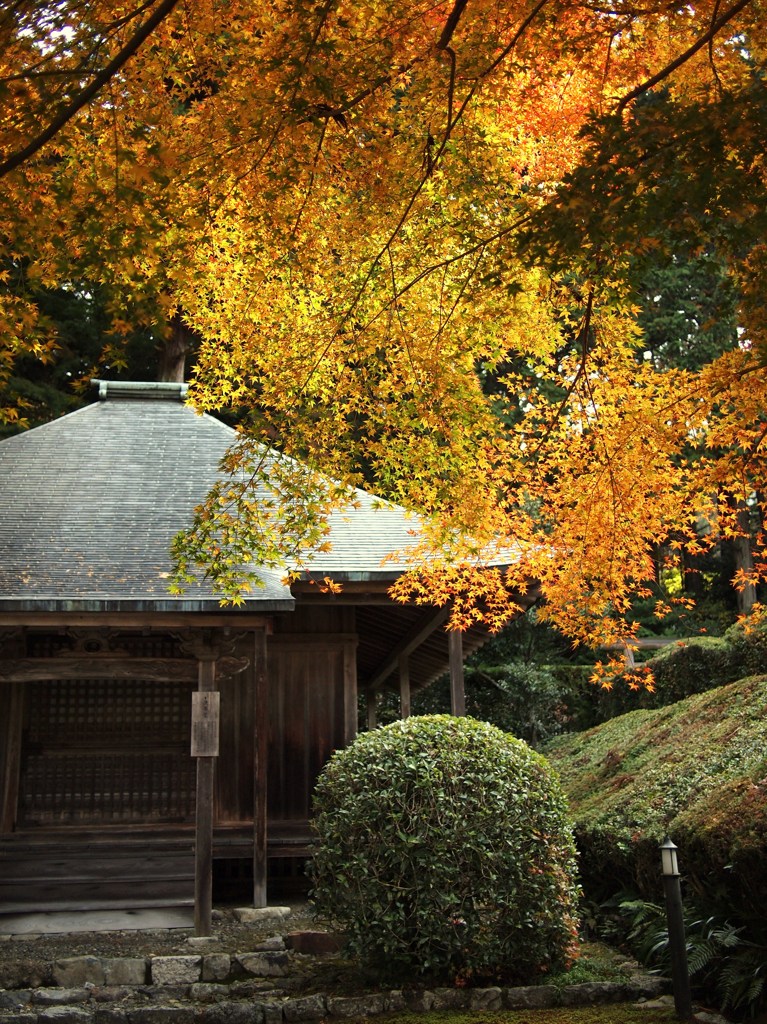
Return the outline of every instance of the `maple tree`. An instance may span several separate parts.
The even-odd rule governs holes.
[[[182,321],[199,339],[192,394],[200,409],[246,408],[249,421],[226,462],[229,473],[176,550],[180,579],[202,565],[228,599],[238,600],[250,582],[246,563],[277,565],[324,541],[327,516],[360,482],[424,515],[426,547],[443,555],[398,581],[397,597],[454,601],[454,626],[482,618],[496,628],[515,610],[513,594],[540,580],[547,615],[579,642],[610,642],[628,635],[623,618],[635,595],[658,592],[653,545],[668,537],[670,554],[744,532],[738,509],[765,500],[767,223],[765,13],[762,0],[705,0],[698,4],[484,0],[422,3],[412,0],[276,0],[256,6],[245,0],[46,0],[12,0],[0,14],[0,235],[4,249],[0,299],[0,372],[7,376],[19,354],[49,359],[56,342],[31,293],[7,286],[16,272],[45,289],[90,280],[107,300],[113,349],[141,323],[160,334]],[[738,345],[692,369],[642,362],[635,290],[645,261],[706,252],[721,262],[737,297]],[[272,507],[253,499],[258,480],[274,488]],[[743,585],[765,574],[758,556]],[[481,387],[487,373],[497,382],[491,397]]]

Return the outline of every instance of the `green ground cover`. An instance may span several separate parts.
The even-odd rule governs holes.
[[[670,1024],[678,1021],[672,1007],[645,1007],[632,1004],[615,1004],[611,1005],[576,1008],[562,1007],[544,1010],[440,1012],[423,1014],[402,1014],[387,1018],[387,1024]]]

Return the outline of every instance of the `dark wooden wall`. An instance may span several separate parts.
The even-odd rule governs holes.
[[[316,777],[332,752],[352,740],[356,727],[356,640],[353,608],[323,609],[311,608],[279,620],[274,634],[267,639],[268,719],[267,809],[270,822],[305,822],[310,813],[311,795]],[[217,771],[217,824],[221,826],[243,824],[253,819],[254,733],[256,718],[256,688],[253,666],[239,675],[218,680],[221,693],[221,740]],[[247,645],[239,647],[238,652],[247,654]]]

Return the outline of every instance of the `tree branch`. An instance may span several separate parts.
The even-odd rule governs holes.
[[[469,0],[456,0],[453,8],[445,24],[441,35],[437,45],[438,50],[446,49],[450,44],[454,32],[465,8]]]
[[[97,74],[89,85],[83,89],[77,97],[59,112],[42,132],[37,135],[28,145],[8,158],[0,164],[0,178],[22,164],[37,152],[59,132],[83,107],[87,105],[124,65],[162,21],[166,18],[180,0],[162,0],[153,14],[137,30],[115,57]]]
[[[751,2],[751,0],[740,0],[734,6],[713,22],[708,31],[698,39],[695,43],[659,72],[624,96],[617,105],[617,112],[621,113],[629,103],[651,89],[670,75],[684,64],[702,48],[708,44],[721,29]]]

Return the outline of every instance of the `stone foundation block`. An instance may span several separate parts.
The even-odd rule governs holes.
[[[72,1006],[49,1006],[40,1010],[37,1016],[38,1024],[92,1024],[92,1013],[84,1007]]]
[[[475,1011],[498,1010],[502,1008],[502,990],[498,987],[489,987],[469,990],[469,1009]]]
[[[127,1012],[124,1007],[112,1006],[100,1006],[96,1008],[93,1019],[95,1024],[126,1024],[127,1020]]]
[[[151,957],[150,962],[151,983],[157,985],[180,985],[194,983],[200,980],[202,964],[202,956],[169,956],[167,957]]]
[[[559,991],[555,986],[549,985],[547,986],[534,986],[507,988],[503,990],[503,1006],[508,1009],[525,1009],[548,1008],[559,1005]]]
[[[278,951],[286,949],[286,943],[282,936],[278,935],[274,935],[267,938],[253,946],[253,951]]]
[[[283,1003],[276,1001],[267,1000],[259,1003],[261,1011],[263,1015],[263,1024],[280,1024],[283,1020]]]
[[[100,988],[96,988],[92,990],[91,995],[92,1000],[97,1003],[113,1003],[128,999],[135,994],[135,986],[105,986]]]
[[[129,1009],[127,1016],[129,1024],[195,1024],[196,1009],[192,1007],[170,1006],[147,1006],[135,1009]]]
[[[667,979],[656,977],[644,977],[628,981],[625,986],[628,1000],[655,999],[659,997],[670,990],[670,983]]]
[[[253,908],[248,907],[242,908],[238,908],[234,910],[234,915],[239,922],[248,924],[255,923],[261,923],[265,921],[283,919],[289,916],[291,911],[289,907],[285,907],[273,906],[275,907]]]
[[[325,998],[321,995],[312,995],[305,997],[285,1000],[282,1007],[284,1019],[291,1022],[295,1021],[318,1020],[325,1016],[327,1012]]]
[[[408,1007],[404,994],[401,990],[393,990],[388,993],[386,997],[386,1012],[391,1013],[401,1013],[406,1011]]]
[[[231,971],[231,959],[228,953],[213,953],[207,954],[203,957],[202,971],[202,981],[207,982],[212,982],[223,981],[228,978]]]
[[[469,994],[467,989],[439,988],[434,990],[434,994],[433,1010],[443,1010],[464,1009],[468,1006]]]
[[[147,963],[145,958],[115,958],[102,960],[105,984],[111,986],[140,986],[147,983]]]
[[[565,1006],[583,1006],[611,1002],[618,1002],[627,998],[625,986],[619,983],[584,983],[576,985],[567,986],[562,989],[560,995],[561,1004]]]
[[[434,1006],[434,993],[428,990],[410,992],[405,995],[407,1008],[413,1012],[418,1013],[431,1011]]]
[[[22,989],[8,991],[0,990],[0,1011],[5,1010],[17,1010],[29,1003],[31,999],[31,991]]]
[[[226,1002],[206,1007],[197,1019],[199,1024],[263,1024],[263,1012],[259,1006],[244,1002]]]
[[[56,984],[62,987],[73,987],[82,986],[88,983],[95,985],[103,985],[105,981],[104,969],[100,958],[89,956],[67,958],[55,962],[53,966],[53,977]]]
[[[34,1005],[47,1006],[63,1006],[87,1002],[90,995],[89,989],[81,988],[73,989],[55,988],[41,988],[32,992],[31,1001]]]
[[[196,983],[191,986],[189,992],[189,998],[197,1003],[206,1004],[217,1003],[225,1001],[229,996],[229,990],[228,986],[220,984],[202,983]]]
[[[381,1014],[387,1009],[384,994],[370,994],[365,996],[351,997],[327,997],[327,1010],[333,1016],[348,1018],[359,1018]]]

